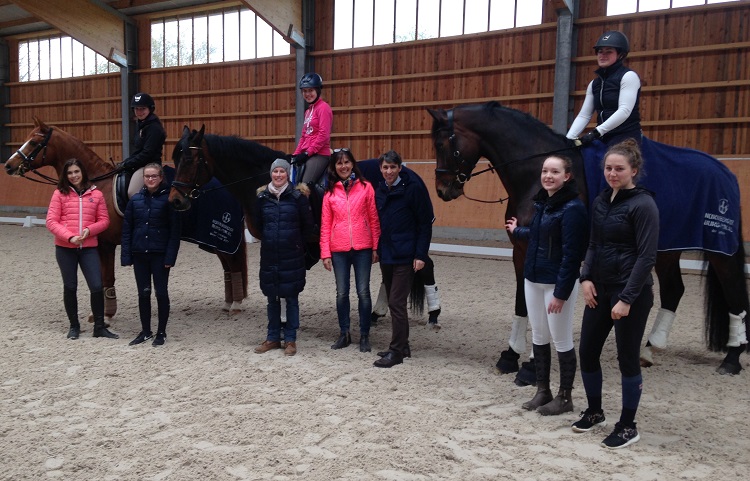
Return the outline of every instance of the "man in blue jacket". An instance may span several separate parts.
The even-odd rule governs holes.
[[[378,250],[383,278],[388,296],[388,302],[392,320],[392,338],[388,350],[382,353],[382,358],[374,362],[375,367],[389,368],[403,362],[403,358],[410,356],[407,302],[415,272],[423,268],[427,259],[432,232],[433,210],[424,184],[417,181],[411,173],[402,170],[402,158],[392,149],[379,158],[380,169],[384,179],[376,188],[376,203],[381,225],[381,235]]]

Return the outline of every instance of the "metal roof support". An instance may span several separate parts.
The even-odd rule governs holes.
[[[572,117],[573,100],[571,94],[573,90],[571,86],[575,75],[572,59],[575,47],[574,42],[574,19],[577,15],[579,0],[557,0],[555,4],[558,17],[557,24],[557,39],[555,71],[552,127],[556,132],[564,134],[568,129],[569,121]]]
[[[8,42],[0,37],[0,163],[4,163],[11,155],[11,147],[8,145],[10,141],[10,129],[4,127],[10,123],[10,109],[6,107],[10,102],[10,88],[6,85],[10,80],[10,58]]]
[[[131,114],[130,101],[138,90],[137,76],[135,72],[137,65],[137,28],[132,22],[125,22],[125,45],[127,65],[121,68],[121,106],[122,128],[122,161],[129,157],[133,147],[133,133],[135,129],[135,123]]]

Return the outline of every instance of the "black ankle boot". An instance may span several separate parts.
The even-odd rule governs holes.
[[[335,343],[331,347],[331,349],[338,350],[346,347],[351,344],[351,340],[350,333],[346,332],[347,333],[342,333]]]
[[[369,340],[369,335],[361,335],[360,340],[360,344],[359,346],[360,352],[371,352],[371,348]]]

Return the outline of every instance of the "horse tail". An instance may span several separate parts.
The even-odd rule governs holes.
[[[421,275],[422,270],[420,270],[415,273],[411,287],[409,298],[409,307],[412,312],[413,313],[420,316],[424,314],[425,288],[425,281],[424,276]]]
[[[743,310],[747,311],[749,302],[746,277],[744,272],[745,254],[744,244],[741,232],[742,227],[741,222],[738,228],[740,233],[739,246],[736,252],[731,256],[720,256],[726,259],[725,272],[719,272],[713,262],[709,261],[704,286],[704,301],[705,317],[704,332],[708,348],[714,352],[725,351],[729,336],[729,312],[735,310],[737,314]],[[708,255],[704,253],[704,262],[707,258],[716,259],[716,254]],[[750,352],[750,343],[747,348]]]

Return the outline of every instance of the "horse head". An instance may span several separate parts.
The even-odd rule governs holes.
[[[26,139],[23,144],[5,163],[5,170],[9,175],[22,176],[27,172],[41,167],[45,165],[46,152],[52,133],[53,129],[45,124],[34,115],[34,128]],[[41,152],[42,157],[38,158]]]
[[[462,114],[454,109],[448,110],[433,110],[427,109],[433,118],[432,135],[436,153],[436,189],[439,197],[445,201],[453,200],[464,194],[464,185],[471,177],[472,171],[481,157],[480,148],[480,139],[475,132],[463,129],[460,125],[455,122],[455,116]]]
[[[184,125],[182,137],[175,146],[172,155],[172,159],[175,165],[175,178],[172,184],[169,200],[177,211],[182,211],[189,209],[191,205],[191,200],[200,195],[200,187],[210,181],[213,174],[210,164],[207,159],[208,155],[204,138],[205,124],[200,131],[191,130]]]

